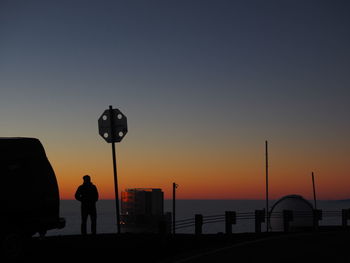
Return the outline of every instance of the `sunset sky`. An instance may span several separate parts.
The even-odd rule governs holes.
[[[142,187],[163,188],[166,198],[171,198],[172,182],[179,184],[177,197],[185,199],[265,199],[265,140],[269,140],[270,174],[270,196],[275,199],[287,194],[299,194],[312,199],[311,171],[315,172],[318,199],[342,199],[350,196],[350,1],[294,0],[257,1],[191,0],[108,1],[98,0],[1,0],[0,5],[0,137],[35,137],[41,140],[56,174],[62,199],[73,199],[75,190],[85,174],[90,174],[100,193],[101,198],[114,198],[111,148],[98,133],[97,120],[109,105],[119,109],[128,117],[129,132],[121,143],[116,145],[119,189]]]

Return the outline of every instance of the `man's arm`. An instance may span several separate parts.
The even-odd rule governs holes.
[[[95,200],[98,201],[99,199],[99,195],[96,185],[95,187]]]
[[[75,195],[75,199],[79,201],[81,201],[81,193],[80,186],[79,186],[76,191]]]

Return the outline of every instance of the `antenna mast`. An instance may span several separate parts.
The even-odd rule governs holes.
[[[266,203],[266,232],[269,232],[269,220],[268,222],[269,216],[269,200],[268,183],[268,142],[266,139],[265,144],[265,152],[266,170]]]
[[[316,196],[315,184],[314,177],[314,172],[312,172],[312,180],[313,190],[314,204],[314,209],[317,209]]]

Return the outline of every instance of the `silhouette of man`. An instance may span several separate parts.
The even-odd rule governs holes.
[[[83,184],[78,187],[75,196],[76,200],[81,201],[81,231],[82,235],[87,235],[87,222],[88,216],[90,216],[91,224],[91,232],[94,236],[96,233],[96,224],[97,220],[96,203],[99,198],[97,187],[91,182],[91,178],[88,174],[83,177]]]

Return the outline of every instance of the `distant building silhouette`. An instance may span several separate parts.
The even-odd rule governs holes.
[[[309,229],[313,227],[313,207],[311,203],[299,195],[288,195],[281,198],[275,202],[271,209],[270,214],[270,226],[272,231],[283,231],[284,225],[283,211],[291,211],[292,214],[290,224],[290,231],[296,231],[304,229]]]

